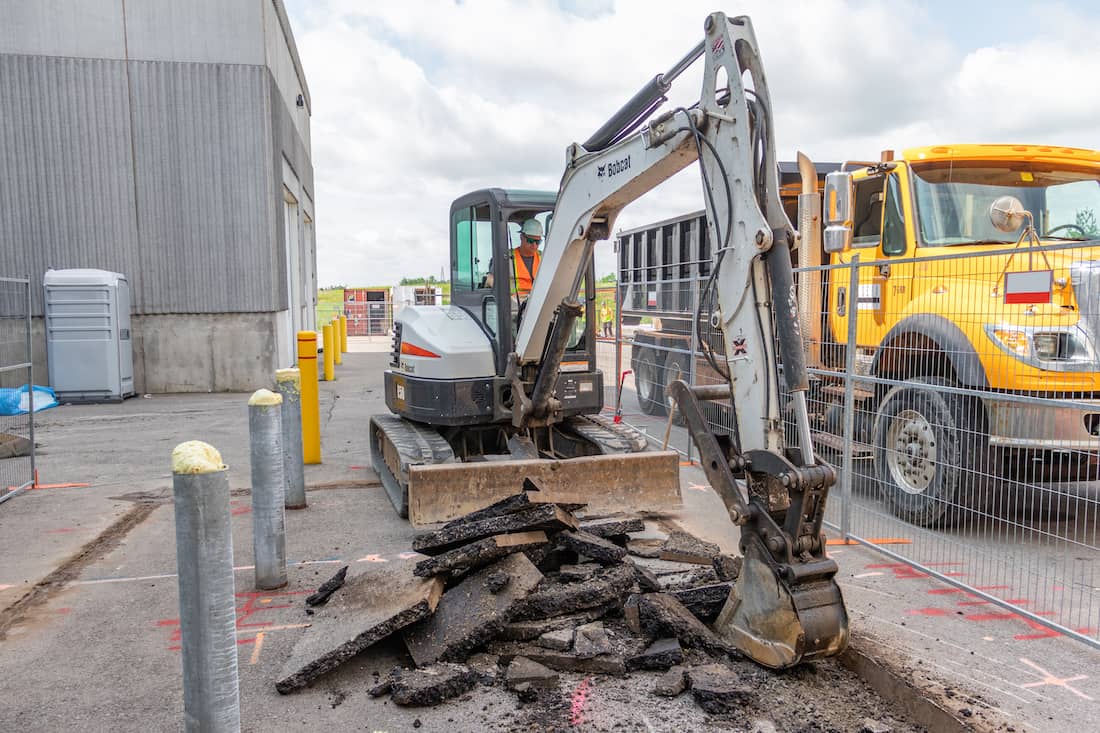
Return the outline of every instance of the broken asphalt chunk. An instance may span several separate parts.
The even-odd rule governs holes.
[[[709,653],[722,654],[734,651],[726,644],[678,601],[673,596],[663,593],[644,594],[638,598],[638,612],[641,626],[644,631],[659,636],[677,638],[683,646],[703,649]]]
[[[727,601],[733,585],[733,581],[720,583],[709,584],[681,590],[669,591],[669,595],[674,597],[695,616],[705,622],[710,622],[716,619]]]
[[[442,662],[425,668],[406,671],[392,681],[392,699],[397,704],[405,706],[432,706],[463,694],[473,688],[477,681],[477,674],[465,665]]]
[[[645,530],[644,521],[638,517],[608,517],[604,518],[582,521],[579,526],[580,530],[601,538],[608,539],[614,536],[624,535],[634,532],[641,532]]]
[[[719,546],[713,543],[706,542],[682,530],[673,530],[669,535],[662,546],[660,553],[660,559],[704,565],[711,565],[713,558],[721,553]]]
[[[536,641],[537,645],[544,648],[559,651],[569,651],[573,646],[575,629],[571,627],[547,632],[538,637]]]
[[[423,560],[416,565],[414,572],[417,576],[428,577],[448,572],[473,570],[489,564],[509,554],[526,551],[544,546],[549,542],[544,531],[529,531],[487,537]]]
[[[460,546],[490,536],[509,533],[541,530],[556,531],[576,528],[576,520],[572,515],[553,504],[538,504],[506,515],[473,521],[463,521],[455,525],[419,535],[412,542],[413,549],[427,555],[439,555]]]
[[[338,589],[344,585],[349,566],[343,566],[333,577],[326,581],[312,594],[305,599],[305,603],[310,606],[317,606],[325,604],[329,599]]]
[[[506,624],[498,638],[508,641],[526,641],[536,639],[549,632],[568,628],[570,632],[577,626],[600,618],[619,607],[617,603],[610,603],[581,611],[577,613],[548,618],[522,621],[516,621]]]
[[[694,699],[705,712],[712,714],[728,714],[737,712],[752,700],[751,690],[742,684],[734,671],[721,664],[711,664],[692,668],[687,672]]]
[[[556,672],[541,664],[523,656],[515,656],[509,664],[505,672],[505,681],[508,688],[514,690],[520,685],[528,685],[535,688],[544,689],[555,689],[558,684],[559,677]]]
[[[662,638],[652,643],[640,654],[627,658],[626,665],[628,670],[667,670],[675,665],[679,665],[683,660],[683,654],[681,646],[678,640],[674,638]]]
[[[502,642],[498,641],[490,645],[489,649],[491,653],[499,654],[502,659],[512,659],[522,656],[557,671],[568,672],[621,675],[625,674],[626,668],[623,658],[616,654],[606,654],[588,658],[582,658],[573,653],[544,649],[533,644],[518,642]]]
[[[629,593],[634,583],[634,574],[632,568],[623,562],[602,571],[590,580],[579,583],[557,584],[542,588],[526,597],[517,607],[514,620],[544,619],[612,603],[620,603],[623,596]]]
[[[575,655],[580,658],[585,659],[614,652],[607,632],[601,622],[593,622],[578,627],[575,631],[573,649]]]
[[[439,660],[445,661],[463,658],[498,635],[514,613],[515,608],[538,584],[543,577],[525,555],[519,553],[508,556],[466,578],[443,596],[433,616],[403,631],[403,637],[410,654],[419,668]],[[496,593],[491,592],[490,585],[497,573],[503,573],[509,577],[507,585]]]
[[[656,695],[667,697],[674,697],[680,694],[686,689],[687,683],[685,669],[681,666],[677,666],[672,667],[664,674],[659,678],[655,684],[654,691]]]
[[[312,625],[299,639],[276,685],[277,690],[284,694],[305,686],[321,675],[335,668],[369,646],[415,622],[427,617],[438,607],[443,589],[442,579],[419,579],[411,574],[416,558],[366,567],[363,572],[347,580],[343,588],[312,616]]]
[[[740,556],[732,556],[724,554],[718,554],[712,560],[712,566],[719,581],[732,581],[737,579],[740,573],[743,561]]]
[[[576,553],[590,558],[603,565],[610,565],[621,562],[627,553],[625,549],[609,541],[583,531],[563,531],[558,536],[558,541],[561,546]]]

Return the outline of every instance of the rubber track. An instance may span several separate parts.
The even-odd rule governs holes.
[[[647,449],[647,441],[644,435],[635,429],[624,424],[615,424],[611,419],[596,415],[591,416],[574,416],[564,421],[563,428],[585,439],[599,447],[602,454],[629,453],[641,452]]]

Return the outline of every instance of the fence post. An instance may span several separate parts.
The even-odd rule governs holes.
[[[842,505],[841,510],[841,533],[844,540],[849,540],[852,497],[852,480],[854,425],[854,379],[858,312],[858,277],[860,256],[856,253],[850,260],[847,342],[845,352],[845,389],[843,423],[843,442],[841,488]]]
[[[345,353],[348,352],[347,318],[345,314],[341,314],[339,317],[340,331],[340,350]]]
[[[254,392],[248,402],[249,418],[253,541],[256,587],[261,590],[271,590],[287,585],[287,576],[285,553],[285,516],[284,512],[285,488],[284,459],[282,445],[282,396],[265,389]]]
[[[286,484],[285,509],[301,509],[307,506],[305,487],[302,434],[301,397],[301,383],[300,370],[292,368],[276,370],[276,381],[277,391],[283,399],[282,414],[283,461]]]
[[[227,469],[216,448],[198,441],[189,441],[176,446],[172,453],[172,462],[184,699],[185,731],[240,731],[235,597],[229,485]]]
[[[316,331],[302,331],[297,334],[299,368],[301,375],[301,409],[303,460],[304,464],[313,465],[322,463],[321,454],[319,419],[319,399]]]
[[[335,377],[334,370],[334,344],[332,324],[326,324],[322,327],[323,341],[323,375],[325,381],[334,381]]]

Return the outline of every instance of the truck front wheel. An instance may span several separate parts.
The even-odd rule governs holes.
[[[972,398],[943,392],[937,388],[951,383],[938,378],[919,378],[894,387],[885,396],[880,405],[873,433],[875,466],[883,497],[895,515],[908,522],[924,527],[949,526],[957,522],[961,516],[965,497],[969,495],[977,477],[967,467],[980,463],[981,449],[985,441],[979,417],[980,405]]]
[[[659,359],[655,351],[648,348],[639,348],[634,361],[634,372],[637,396],[640,409],[644,414],[658,416],[666,414],[665,409],[665,385],[663,377],[663,360]]]

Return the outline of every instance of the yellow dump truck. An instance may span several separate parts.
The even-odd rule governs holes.
[[[917,148],[867,164],[848,164],[847,190],[825,187],[825,213],[849,233],[846,241],[825,231],[824,246],[813,246],[804,225],[800,262],[799,277],[799,289],[810,365],[820,367],[811,402],[816,408],[819,446],[842,450],[844,382],[826,375],[854,365],[854,454],[872,459],[883,498],[897,516],[921,525],[944,524],[960,514],[952,509],[984,502],[1016,481],[1078,480],[1094,474],[1100,441],[1100,365],[1100,151],[1028,145],[955,145]],[[659,393],[644,382],[662,356],[680,367],[689,327],[674,345],[665,322],[678,323],[670,314],[656,312],[660,329],[639,328],[633,352],[640,402]],[[663,222],[619,235],[621,266],[652,230],[659,253],[664,231],[673,242],[680,235]],[[861,264],[853,293],[850,268],[827,268],[849,262],[858,254]],[[624,310],[641,303],[628,280],[624,285]],[[849,360],[849,321],[855,316],[855,348]],[[658,260],[652,272],[680,272]],[[698,380],[706,381],[707,366],[696,360]],[[696,340],[707,341],[704,318]],[[660,292],[659,282],[640,291]],[[662,411],[651,399],[647,412]]]

